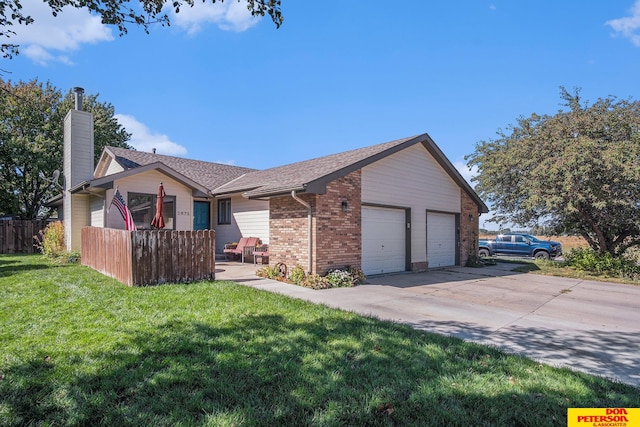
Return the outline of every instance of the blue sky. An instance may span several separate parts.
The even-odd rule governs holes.
[[[5,79],[48,81],[65,92],[76,85],[114,105],[121,123],[134,135],[131,142],[137,149],[212,161],[262,169],[427,132],[465,176],[464,156],[474,151],[475,142],[495,138],[497,129],[506,128],[521,115],[553,113],[560,109],[559,86],[582,88],[583,97],[591,101],[610,95],[638,100],[640,88],[640,0],[616,0],[604,2],[554,1],[482,1],[434,2],[426,0],[322,2],[282,0],[284,24],[277,30],[269,18],[255,19],[246,14],[244,4],[228,0],[223,4],[184,8],[174,19],[171,27],[152,27],[150,36],[134,26],[124,37],[85,11],[70,9],[53,19],[39,0],[23,0],[24,10],[37,19],[34,25],[16,28],[22,53],[12,60],[1,60]]]

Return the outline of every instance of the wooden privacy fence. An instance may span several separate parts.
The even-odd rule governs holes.
[[[25,253],[30,254],[39,252],[39,249],[34,245],[35,241],[33,237],[46,228],[48,220],[0,220],[0,254]]]
[[[153,230],[128,231],[116,229],[92,227],[83,227],[82,233],[81,263],[131,286],[203,280],[211,280],[215,278],[215,232],[211,230],[187,231]]]

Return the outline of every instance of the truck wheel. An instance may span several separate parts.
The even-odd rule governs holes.
[[[480,249],[478,255],[479,253],[479,257],[489,257],[490,255],[489,251],[486,249]]]
[[[544,251],[539,251],[534,254],[534,258],[537,260],[549,260],[550,258],[550,256],[548,252]]]

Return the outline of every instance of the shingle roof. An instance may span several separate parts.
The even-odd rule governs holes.
[[[349,171],[359,169],[370,159],[375,159],[381,154],[385,155],[390,151],[419,137],[409,137],[376,145],[308,160],[260,171],[255,171],[242,176],[213,190],[213,194],[227,194],[241,192],[250,197],[263,196],[286,193],[295,190],[315,191],[316,189],[310,188],[314,183],[322,186],[333,179],[345,174]]]
[[[299,162],[264,170],[260,170],[162,155],[113,147],[104,149],[124,168],[128,170],[155,163],[161,163],[210,190],[217,197],[241,192],[245,197],[256,198],[288,194],[293,190],[311,193],[324,193],[326,184],[349,173],[415,144],[421,143],[457,184],[467,192],[478,205],[482,212],[488,212],[488,208],[428,135],[427,133],[415,136]]]
[[[209,189],[218,187],[238,177],[256,170],[248,168],[210,162],[182,158],[115,147],[106,147],[106,150],[112,154],[115,160],[126,170],[159,162],[187,177],[199,184]]]

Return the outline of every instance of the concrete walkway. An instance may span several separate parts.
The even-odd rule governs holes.
[[[256,267],[250,264],[220,263],[216,266],[216,280],[231,280],[249,286],[382,319],[405,323],[415,328],[493,346],[555,366],[562,366],[609,378],[640,387],[640,286],[625,285],[511,272],[515,265],[500,263],[496,266],[480,268],[457,267],[423,273],[408,273],[370,277],[367,284],[351,288],[341,288],[317,291],[254,276]]]

